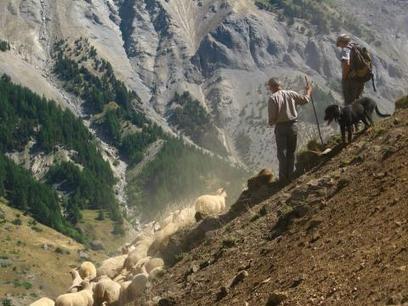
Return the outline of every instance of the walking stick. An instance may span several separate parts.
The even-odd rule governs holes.
[[[317,115],[316,108],[315,106],[313,97],[311,95],[311,100],[313,107],[315,117],[318,131],[322,146],[323,144],[324,146],[324,143],[321,132],[320,127],[319,121]]]
[[[320,126],[317,114],[315,105],[314,100],[312,94],[311,96],[311,100],[316,121],[318,131],[322,146],[324,146],[324,142],[322,136],[320,128]],[[306,76],[305,77],[306,83],[308,84],[309,82]]]

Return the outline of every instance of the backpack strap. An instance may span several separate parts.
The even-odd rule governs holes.
[[[374,78],[374,73],[371,79],[372,80],[372,84],[374,92],[378,92],[377,91]]]

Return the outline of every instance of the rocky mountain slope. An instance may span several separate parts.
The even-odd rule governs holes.
[[[164,277],[155,283],[149,292],[149,298],[167,305],[392,305],[402,305],[408,301],[407,244],[408,209],[405,195],[407,191],[407,143],[408,113],[405,109],[361,135],[352,143],[330,158],[323,158],[321,164],[278,192],[274,183],[245,191],[228,213],[215,219],[204,221],[188,232],[174,237],[170,240],[168,249],[179,251],[176,256],[178,262],[168,269]]]
[[[172,205],[179,207],[202,193],[216,190],[221,185],[226,187],[232,202],[241,191],[241,183],[249,173],[264,167],[276,167],[272,130],[266,127],[267,93],[263,83],[271,76],[280,77],[288,88],[302,90],[304,74],[309,75],[315,82],[315,100],[320,118],[325,106],[333,101],[340,102],[338,52],[334,45],[336,35],[341,32],[349,32],[374,55],[378,87],[376,94],[367,86],[367,94],[377,98],[382,109],[392,112],[395,98],[406,94],[408,63],[408,22],[406,14],[407,4],[404,0],[349,1],[307,0],[303,1],[237,0],[81,0],[74,1],[49,0],[5,0],[0,3],[0,75],[7,74],[11,79],[50,99],[76,115],[93,136],[84,132],[99,160],[108,161],[116,180],[109,174],[94,177],[109,180],[108,197],[92,191],[91,201],[76,189],[83,202],[74,196],[69,204],[74,216],[69,216],[62,210],[61,216],[96,239],[95,228],[100,224],[86,213],[82,224],[78,224],[79,207],[98,207],[97,202],[109,201],[106,206],[116,206],[115,201],[121,204],[121,213],[137,227],[140,216],[151,219]],[[2,120],[8,136],[15,126],[18,137],[2,138],[10,142],[3,153],[32,172],[36,180],[45,181],[48,169],[53,169],[54,187],[73,182],[83,186],[89,183],[81,174],[82,167],[76,167],[74,157],[81,149],[63,148],[46,142],[54,136],[46,120],[33,126],[30,115],[14,126],[13,120]],[[355,143],[340,163],[345,172],[333,176],[339,192],[325,200],[341,203],[337,196],[349,187],[346,182],[361,176],[341,178],[351,168],[366,165],[364,151],[367,145]],[[311,105],[301,110],[301,146],[316,135]],[[390,154],[392,158],[403,151],[388,143],[386,152],[378,144],[370,154]],[[38,135],[48,146],[37,151],[32,149],[32,135]],[[250,211],[246,217],[264,226],[263,219]],[[370,136],[378,143],[384,130],[376,128]],[[220,303],[230,301],[228,288],[219,295]],[[319,180],[317,188],[321,198],[321,183],[327,192],[333,187],[331,179],[327,186]],[[313,243],[322,241],[320,234],[311,229]],[[386,184],[390,176],[381,172],[378,179]],[[305,245],[309,245],[308,234],[297,236]],[[273,206],[285,217],[292,208],[284,206],[283,211]],[[285,194],[297,192],[295,187],[283,193],[281,201],[286,202]],[[109,242],[110,226],[101,229]],[[67,180],[67,172],[82,180]],[[179,290],[174,296],[175,300],[186,294]],[[235,244],[227,239],[226,246],[233,249]],[[392,123],[398,127],[404,126],[399,119]],[[327,135],[333,131],[325,126],[322,131]],[[358,159],[351,158],[354,149],[358,151]],[[196,283],[192,281],[186,285],[189,291]],[[321,228],[328,228],[332,225],[324,221]],[[323,204],[321,215],[330,209]],[[10,196],[11,191],[4,187],[3,193]],[[81,162],[90,162],[87,154]],[[22,141],[13,147],[15,138]],[[84,130],[81,123],[75,130]],[[336,158],[329,165],[336,166]],[[405,139],[398,134],[396,140]],[[302,279],[299,284],[309,284]],[[20,200],[24,208],[24,196]],[[68,138],[74,133],[65,133]]]
[[[314,155],[318,164],[284,188],[265,171],[248,181],[248,189],[243,192],[237,202],[219,216],[206,216],[198,222],[194,221],[194,206],[173,212],[160,220],[146,225],[133,241],[101,263],[94,257],[99,277],[91,281],[95,283],[104,282],[102,274],[106,274],[121,286],[118,305],[273,305],[404,305],[407,301],[407,202],[404,196],[407,191],[407,160],[408,97],[397,102],[398,109],[394,116],[359,134],[353,142],[346,146],[339,144],[327,155]],[[53,288],[38,286],[38,270],[42,273],[44,283],[56,276],[58,281],[63,281],[63,271],[56,272],[42,269],[42,265],[33,265],[31,269],[22,263],[31,263],[26,255],[51,256],[50,251],[59,253],[48,261],[51,265],[63,255],[73,265],[60,267],[67,270],[80,264],[69,250],[71,245],[81,248],[71,241],[60,237],[47,247],[39,245],[37,241],[49,241],[49,230],[34,223],[32,219],[17,214],[7,207],[1,208],[0,231],[5,230],[7,249],[0,258],[1,268],[5,270],[7,279],[3,285],[10,292],[2,302],[19,306],[21,301],[31,301],[43,294],[54,299],[64,292],[58,285]],[[29,281],[18,281],[19,272],[28,275]],[[15,232],[19,235],[15,249],[13,237]],[[32,248],[32,252],[20,253],[26,247]],[[34,237],[25,241],[27,233]],[[152,270],[154,260],[158,266]]]
[[[1,3],[2,24],[0,37],[10,42],[12,49],[9,53],[0,52],[0,68],[18,81],[72,108],[80,115],[81,111],[77,103],[56,82],[51,70],[51,53],[54,42],[62,38],[88,38],[100,56],[110,62],[119,79],[123,80],[128,87],[136,92],[143,102],[145,113],[167,128],[166,106],[176,93],[188,92],[198,99],[216,121],[221,133],[219,136],[232,158],[243,161],[253,168],[274,164],[271,131],[265,127],[266,94],[263,85],[270,75],[279,75],[289,87],[300,90],[302,86],[297,79],[308,73],[327,94],[331,90],[335,92],[334,99],[338,100],[339,68],[334,40],[341,28],[352,29],[362,26],[367,34],[359,39],[364,45],[368,44],[375,57],[375,62],[378,73],[379,92],[376,96],[383,100],[384,109],[393,110],[392,101],[403,93],[408,67],[406,55],[407,45],[406,18],[404,14],[404,1],[386,2],[382,0],[376,0],[368,9],[365,1],[344,1],[328,4],[333,14],[339,19],[336,29],[332,29],[329,34],[319,32],[314,23],[302,18],[295,18],[288,23],[278,6],[270,11],[261,9],[251,0],[230,1],[224,0],[171,0],[136,1],[130,0],[101,0],[68,2],[64,1],[15,1],[8,0]],[[314,133],[309,124],[303,129],[308,140]],[[322,107],[330,101],[322,101]],[[306,5],[314,6],[313,0]]]

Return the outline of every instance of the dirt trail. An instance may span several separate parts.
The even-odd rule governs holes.
[[[373,129],[363,134],[339,154],[321,166],[261,203],[248,209],[245,213],[217,231],[208,232],[203,243],[183,257],[151,290],[150,298],[160,296],[179,305],[259,305],[400,305],[408,302],[408,189],[408,110],[402,110],[389,119],[378,123]],[[259,192],[248,192],[241,206],[259,197]]]

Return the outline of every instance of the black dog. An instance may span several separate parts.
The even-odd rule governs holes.
[[[325,116],[324,120],[329,124],[334,120],[339,123],[341,131],[343,143],[347,142],[346,141],[346,129],[348,133],[348,142],[351,142],[352,138],[353,125],[357,125],[361,120],[365,125],[365,129],[374,124],[372,117],[374,110],[381,117],[387,117],[391,115],[386,114],[382,114],[379,110],[375,101],[367,97],[362,98],[358,99],[351,104],[344,107],[341,107],[337,105],[331,105],[326,108],[325,112]]]

